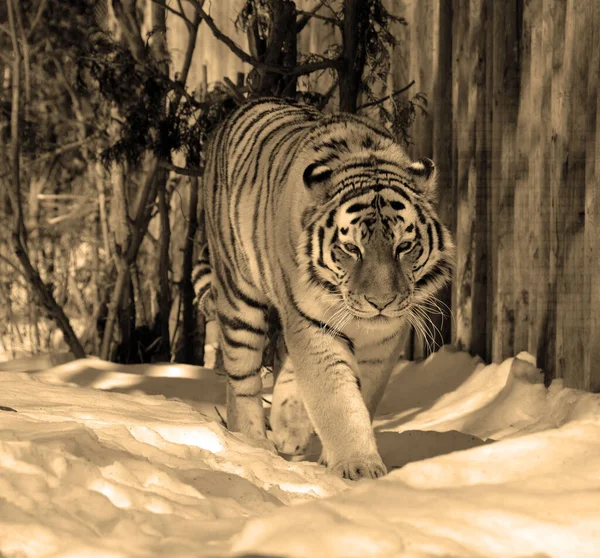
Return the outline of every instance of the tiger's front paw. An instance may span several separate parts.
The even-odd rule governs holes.
[[[301,400],[291,396],[283,400],[283,404],[274,405],[271,412],[270,422],[273,433],[273,437],[280,453],[296,456],[305,454],[314,432],[313,426],[306,412],[304,405]]]
[[[290,427],[283,430],[274,431],[274,437],[276,445],[280,453],[292,456],[303,455],[306,453],[314,431],[311,424],[297,428]]]
[[[365,478],[375,479],[383,476],[387,474],[387,470],[379,455],[375,454],[364,457],[358,457],[340,460],[334,463],[329,463],[331,472],[343,478],[354,480],[359,480]]]

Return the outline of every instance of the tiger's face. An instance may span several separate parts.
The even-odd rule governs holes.
[[[369,172],[363,168],[359,178],[349,181],[347,173],[340,173],[342,179],[335,181],[335,173],[329,173],[321,167],[311,170],[322,181],[327,180],[327,191],[337,193],[314,210],[318,217],[308,227],[310,241],[307,247],[309,274],[314,282],[319,283],[333,295],[340,298],[349,314],[358,319],[375,320],[401,318],[415,305],[426,302],[448,278],[451,272],[453,248],[448,231],[440,223],[432,208],[432,197],[427,195],[427,190],[419,186],[419,178],[429,179],[433,171],[433,162],[413,164],[418,175],[412,178],[409,171],[402,175],[376,166]]]
[[[338,268],[339,290],[347,308],[356,317],[369,319],[381,316],[391,318],[400,316],[411,303],[414,289],[414,281],[413,266],[418,252],[414,234],[415,228],[413,223],[407,224],[386,199],[379,194],[365,196],[365,200],[353,200],[340,208],[337,217],[337,228],[328,247],[332,269]]]

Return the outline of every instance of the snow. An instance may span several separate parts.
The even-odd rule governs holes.
[[[312,447],[311,461],[288,462],[255,446],[219,424],[224,411],[224,380],[211,370],[183,365],[118,365],[91,358],[46,368],[38,361],[0,363],[0,433],[0,557],[39,557],[267,556],[295,557],[382,556],[598,557],[600,553],[600,395],[565,389],[559,380],[546,389],[530,355],[525,353],[492,366],[447,346],[423,362],[401,363],[395,370],[375,423],[379,448],[391,474],[379,480],[354,483],[337,478],[315,463],[320,448]]]

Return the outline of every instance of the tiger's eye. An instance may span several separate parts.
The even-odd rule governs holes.
[[[396,256],[397,256],[402,253],[406,252],[411,248],[413,243],[409,241],[405,241],[401,243],[400,243],[396,249]]]
[[[344,245],[343,246],[345,250],[351,254],[356,256],[360,256],[361,254],[360,250],[356,245],[349,243],[344,243]]]

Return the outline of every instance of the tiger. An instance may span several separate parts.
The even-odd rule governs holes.
[[[428,157],[413,161],[384,126],[366,117],[345,113],[326,114],[297,100],[265,98],[249,101],[236,109],[213,133],[206,150],[202,191],[207,249],[195,280],[198,296],[217,323],[223,367],[227,377],[227,426],[271,451],[294,456],[304,454],[315,431],[322,443],[321,463],[338,476],[352,480],[380,477],[388,473],[376,446],[372,421],[402,347],[400,331],[407,321],[411,323],[451,278],[455,251],[451,234],[436,214],[436,166]],[[272,439],[268,438],[263,407],[261,369],[273,314],[280,331],[277,352],[280,364],[274,387],[270,420]]]

